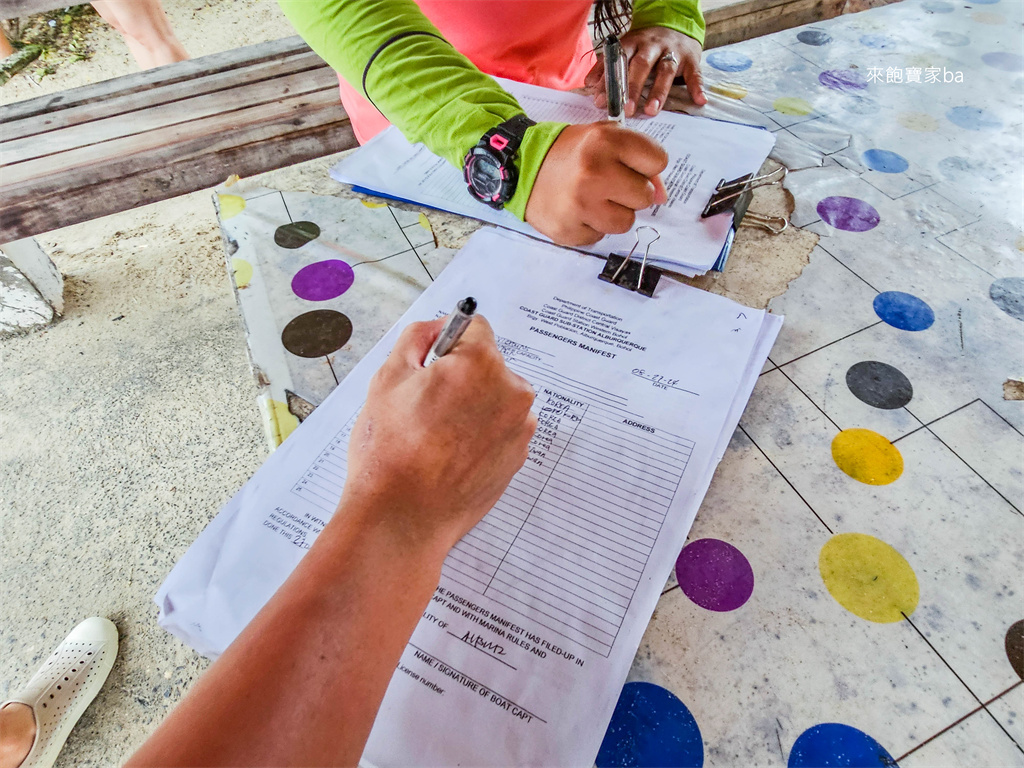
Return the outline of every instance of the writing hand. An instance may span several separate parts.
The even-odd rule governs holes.
[[[408,546],[445,553],[488,512],[526,460],[528,445],[536,427],[536,418],[530,410],[535,394],[531,384],[507,368],[488,322],[477,314],[453,350],[425,369],[421,363],[441,330],[445,320],[412,324],[402,333],[387,361],[372,379],[366,403],[350,435],[348,474],[341,506],[378,510],[374,525],[391,531]]]
[[[563,130],[549,150],[539,171],[526,206],[525,217],[527,222],[558,244],[578,246],[596,243],[606,234],[627,232],[633,226],[636,211],[666,202],[667,197],[659,175],[667,166],[668,158],[664,149],[651,138],[610,121],[568,126]]]

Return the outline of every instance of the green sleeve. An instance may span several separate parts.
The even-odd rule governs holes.
[[[703,46],[705,35],[705,23],[697,0],[636,0],[631,25],[631,30],[636,30],[656,26],[666,27],[675,30],[695,39]]]
[[[444,40],[412,0],[278,0],[286,16],[312,49],[371,102],[413,143],[423,142],[429,149],[461,169],[464,156],[486,132],[523,111],[515,99]],[[518,154],[519,182],[513,198],[504,207],[524,220],[526,204],[543,159],[565,124],[541,123],[527,130]],[[427,33],[404,36],[381,49],[366,74],[364,92],[364,70],[374,53],[395,36],[406,32]]]

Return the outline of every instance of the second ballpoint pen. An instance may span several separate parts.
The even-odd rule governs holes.
[[[627,62],[617,35],[610,35],[604,39],[603,48],[604,68],[607,99],[607,109],[609,119],[620,123],[624,122],[627,96]]]

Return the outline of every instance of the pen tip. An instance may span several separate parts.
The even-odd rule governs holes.
[[[474,297],[468,297],[460,302],[458,306],[460,311],[468,315],[473,315],[477,307],[477,303]]]

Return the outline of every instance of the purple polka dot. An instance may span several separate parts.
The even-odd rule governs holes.
[[[292,281],[291,286],[294,293],[300,298],[311,301],[323,301],[338,297],[350,288],[354,280],[354,273],[352,267],[342,260],[324,260],[304,267],[297,272]]]
[[[864,77],[858,72],[854,70],[826,70],[821,73],[818,79],[821,84],[834,90],[843,91],[848,91],[863,90],[867,87],[867,83]]]
[[[837,229],[853,232],[862,232],[870,230],[876,227],[881,219],[878,213],[870,204],[855,198],[840,196],[832,196],[821,200],[817,205],[817,212],[824,222]]]
[[[727,542],[715,539],[700,539],[685,546],[676,561],[676,576],[682,591],[696,604],[708,610],[723,612],[735,610],[746,603],[753,591],[754,581],[753,571],[746,557],[736,548]]]
[[[1001,52],[991,52],[985,54],[981,57],[983,62],[989,66],[997,69],[1009,72],[1019,72],[1024,71],[1024,57],[1015,53]]]

